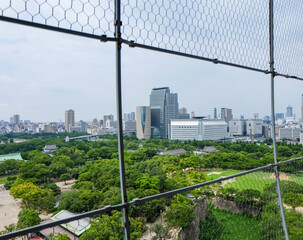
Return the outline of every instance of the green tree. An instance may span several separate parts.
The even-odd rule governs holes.
[[[158,177],[155,176],[151,177],[147,176],[149,175],[144,175],[136,180],[135,183],[138,188],[145,189],[155,189],[159,190],[160,184],[159,186],[160,181]]]
[[[38,212],[32,209],[23,209],[18,215],[18,221],[17,225],[19,229],[25,228],[39,224],[41,221],[40,217]]]
[[[303,206],[303,194],[290,192],[288,193],[286,193],[283,198],[285,203],[292,206],[293,207],[293,211],[296,207],[301,206]]]
[[[34,185],[33,183],[29,182],[25,182],[18,185],[11,187],[10,191],[10,195],[11,195],[16,199],[22,199],[22,205],[21,203],[22,208],[27,208],[34,209],[40,211],[51,211],[55,203],[55,199],[53,195],[51,193],[49,189],[42,189]]]
[[[123,232],[121,222],[122,224],[122,214],[117,211],[112,211],[111,216],[107,215],[103,215],[91,221],[91,226],[80,238],[80,240],[102,239],[103,240],[123,240]],[[130,239],[140,239],[142,235],[142,227],[145,225],[140,221],[130,218],[130,230],[131,234]]]
[[[278,156],[283,157],[291,157],[293,153],[292,154],[292,149],[287,146],[283,146],[281,145],[277,147],[277,152]]]
[[[194,207],[192,202],[186,197],[180,194],[179,194],[175,196],[174,196],[170,206],[168,208],[165,215],[165,220],[168,224],[169,226],[184,227],[184,228],[188,227],[193,219],[195,218],[195,214],[193,213]]]
[[[52,232],[47,238],[47,240],[71,240],[68,236],[67,234],[63,234],[59,233],[56,235],[55,236]]]

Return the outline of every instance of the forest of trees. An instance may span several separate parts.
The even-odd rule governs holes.
[[[101,136],[108,140],[91,142],[85,141],[64,141],[65,135],[40,136],[21,143],[14,143],[0,144],[0,154],[21,152],[21,157],[27,161],[15,160],[7,160],[0,163],[0,175],[18,174],[8,178],[5,186],[14,198],[23,200],[17,228],[22,228],[36,224],[40,221],[38,214],[42,212],[55,213],[61,210],[68,210],[75,213],[79,213],[121,203],[120,184],[117,142],[116,136]],[[274,162],[271,143],[247,143],[243,142],[229,143],[222,143],[203,141],[190,141],[182,142],[156,139],[141,141],[132,136],[124,138],[127,195],[129,201],[210,180],[205,171],[212,168],[246,170],[266,165]],[[194,217],[193,211],[195,203],[184,195],[178,195],[171,198],[164,198],[131,207],[129,212],[133,239],[140,238],[147,222],[152,223],[161,213],[165,211],[165,221],[169,227],[179,227],[186,228]],[[270,184],[263,193],[255,189],[241,190],[229,188],[223,188],[216,190],[218,196],[233,201],[237,204],[247,204],[259,206],[265,210],[260,213],[262,224],[262,236],[267,236],[273,229],[267,229],[268,222],[278,218],[279,211],[275,210],[277,206],[274,196],[275,188]],[[113,239],[122,239],[120,221],[122,215],[118,212],[113,212],[108,215],[104,215],[93,220],[91,227],[81,239],[89,239],[96,234],[102,239],[109,239],[107,234],[115,234]],[[284,188],[284,201],[294,208],[303,205],[303,190],[301,185],[290,185]],[[302,156],[303,152],[303,145],[280,142],[277,148],[279,161]],[[77,180],[73,187],[73,191],[61,194],[60,188],[54,183],[58,181],[65,181],[72,178]],[[192,191],[192,195],[198,199],[213,195],[214,190],[210,187]],[[182,148],[187,152],[178,156],[172,155],[156,155],[160,150],[168,150]],[[289,219],[293,219],[289,226],[295,226],[290,229],[300,229],[295,216],[302,220],[302,216],[293,210],[288,212]],[[47,144],[56,144],[59,148],[52,156],[42,153],[42,148]],[[193,155],[193,151],[202,149],[206,146],[213,146],[218,150],[201,156]],[[303,168],[303,162],[299,161],[294,168],[290,166],[280,167],[281,171],[291,173]],[[292,237],[303,230],[293,230]],[[58,207],[55,208],[56,199],[60,199]],[[155,231],[165,231],[158,226]],[[104,227],[111,230],[103,232]],[[6,136],[10,139],[16,136]],[[286,182],[281,185],[290,184]],[[117,225],[111,223],[116,221]]]

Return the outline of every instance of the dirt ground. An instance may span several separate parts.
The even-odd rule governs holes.
[[[221,182],[221,186],[224,187],[226,184],[235,182],[236,180],[236,178],[231,178],[233,179],[229,179]],[[226,176],[222,176],[222,178],[224,177]]]
[[[20,200],[14,200],[14,199],[10,194],[9,196],[9,191],[4,189],[3,185],[0,185],[0,231],[5,230],[4,226],[6,226],[12,223],[17,223],[18,219],[18,214],[20,210],[20,206],[21,202]]]
[[[280,172],[282,173],[279,173],[280,180],[290,180],[290,177],[285,174],[286,173]],[[274,172],[270,177],[270,179],[276,179],[276,176]]]
[[[223,173],[220,172],[210,172],[212,173],[208,173],[207,176],[215,174],[215,175],[219,175]]]
[[[56,185],[60,187],[62,193],[66,192],[71,191],[71,187],[73,186],[76,181],[75,179],[70,179],[72,180],[67,180],[65,185],[65,181],[56,182]]]

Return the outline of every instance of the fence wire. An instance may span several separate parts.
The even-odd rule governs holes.
[[[105,0],[28,0],[24,1],[2,0],[0,4],[0,19],[24,24],[26,23],[41,24],[37,27],[48,26],[96,36],[106,35],[119,38],[117,45],[129,42],[154,49],[171,51],[209,59],[216,59],[227,63],[267,71],[269,67],[269,2],[265,0],[248,1],[240,0],[195,1],[179,0],[174,1],[154,0],[130,0],[121,2],[122,37],[114,26],[121,26],[115,19],[115,1]],[[192,223],[198,227],[195,233],[199,235],[199,239],[229,239],[229,234],[240,239],[250,235],[254,239],[284,239],[277,197],[275,165],[270,165],[228,177],[229,173],[224,170],[205,174],[207,182],[164,193],[143,195],[138,199],[132,199],[126,204],[111,206],[77,215],[71,218],[64,218],[56,222],[45,223],[39,227],[35,226],[10,235],[1,235],[0,239],[31,234],[41,235],[43,230],[50,229],[45,235],[49,239],[62,232],[55,227],[68,229],[68,232],[79,232],[80,239],[93,239],[100,233],[100,239],[110,239],[109,232],[104,230],[111,229],[117,239],[122,238],[123,232],[121,210],[129,206],[131,240],[142,237],[170,238],[179,236],[179,239],[186,239],[189,234],[187,230]],[[300,39],[303,7],[295,0],[288,1],[282,0],[274,3],[274,16],[275,66],[278,73],[286,75],[303,77],[301,64],[302,48]],[[290,239],[301,239],[303,234],[302,216],[303,200],[303,167],[302,160],[297,159],[278,164],[281,189],[287,226],[289,231]],[[190,179],[194,183],[198,179]],[[89,220],[91,225],[86,225]]]
[[[302,61],[303,51],[302,34],[303,22],[302,18],[303,12],[303,7],[301,3],[297,1],[293,0],[288,1],[286,0],[282,0],[280,1],[275,1],[274,14],[274,30],[275,34],[274,38],[275,52],[275,63],[276,71],[280,73],[290,75],[294,75],[303,78],[303,70]]]
[[[263,0],[253,1],[240,1],[236,0],[228,1],[194,1],[178,0],[174,1],[152,0],[132,0],[122,2],[122,6],[123,38],[142,44],[168,50],[214,59],[256,68],[264,70],[268,69],[268,55],[269,51],[268,28],[268,2]]]
[[[114,27],[113,23],[114,19],[114,1],[106,0],[66,0],[62,1],[58,0],[27,0],[23,1],[5,0],[0,0],[0,16],[8,17],[13,19],[46,25],[63,29],[74,30],[72,31],[87,33],[100,36],[101,35],[107,35],[113,38],[114,32]]]

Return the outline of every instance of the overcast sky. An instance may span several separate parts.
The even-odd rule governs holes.
[[[76,120],[91,120],[95,117],[99,119],[105,114],[116,114],[115,89],[115,43],[102,43],[97,40],[93,40],[4,22],[0,22],[0,119],[7,120],[14,114],[21,114],[21,119],[47,122],[64,120],[64,111],[68,109],[74,109]],[[135,111],[135,107],[141,105],[149,105],[149,95],[153,87],[160,87],[169,86],[172,92],[178,93],[179,101],[179,107],[186,107],[189,112],[193,111],[198,115],[213,115],[213,108],[227,107],[232,109],[234,118],[239,118],[241,114],[250,119],[257,112],[259,116],[270,115],[270,76],[263,74],[186,58],[134,48],[123,45],[122,60],[123,104],[123,112],[130,112]],[[302,82],[290,79],[276,78],[276,112],[285,112],[288,105],[293,106],[295,115],[300,118],[301,93],[303,93]]]

